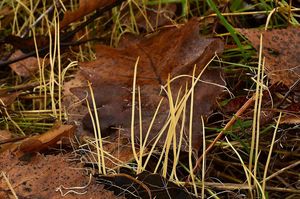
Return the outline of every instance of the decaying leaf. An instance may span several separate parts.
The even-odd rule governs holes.
[[[70,24],[71,23],[76,21],[80,19],[86,15],[100,8],[108,5],[114,2],[116,0],[95,0],[91,1],[85,0],[80,0],[79,3],[79,8],[73,11],[68,11],[64,14],[64,18],[63,19],[60,23],[60,27],[63,28]]]
[[[282,83],[287,86],[291,86],[299,79],[300,75],[300,55],[299,57],[300,50],[300,46],[299,42],[300,36],[300,28],[291,27],[284,29],[276,29],[264,31],[256,29],[238,29],[238,31],[246,37],[252,44],[254,48],[259,49],[260,41],[260,36],[262,33],[263,37],[262,43],[263,49],[263,55],[266,57],[265,66],[267,74],[273,84],[278,83]]]
[[[284,112],[287,113],[283,115],[280,121],[281,124],[300,124],[300,114],[299,116],[300,110],[300,103],[298,102],[299,103],[292,102],[289,106],[284,109]]]
[[[202,71],[204,67],[216,52],[221,53],[223,49],[223,44],[221,40],[202,37],[199,34],[198,21],[192,20],[178,28],[175,27],[163,29],[158,33],[134,42],[131,44],[127,44],[116,49],[102,45],[97,46],[96,51],[97,60],[93,62],[81,63],[81,67],[75,79],[85,79],[92,83],[98,112],[100,119],[102,133],[105,133],[111,127],[122,127],[122,132],[126,135],[130,136],[132,88],[134,70],[134,66],[139,56],[139,61],[137,71],[137,84],[140,88],[142,120],[142,133],[144,138],[159,101],[163,98],[163,101],[149,135],[149,141],[157,136],[159,131],[170,117],[169,110],[176,104],[171,105],[167,97],[167,93],[161,89],[168,81],[168,76],[175,77],[179,75],[186,75],[176,79],[170,83],[170,87],[174,103],[176,102],[176,98],[183,99],[186,88],[190,88],[192,84],[192,75],[194,66],[197,65],[196,72],[196,76]],[[209,114],[214,106],[216,97],[222,92],[224,83],[221,77],[221,69],[207,69],[201,77],[195,88],[194,104],[193,131],[193,147],[198,148],[201,142],[202,125],[200,116]],[[186,113],[177,112],[179,118],[184,114],[186,114],[184,137],[185,141],[181,148],[186,148],[188,143],[187,138],[189,115],[189,110],[190,100],[184,100],[186,107]],[[89,91],[84,82],[81,82],[83,87],[76,87],[69,89],[82,100],[87,97]],[[93,129],[89,114],[84,119],[85,126],[92,131]],[[135,124],[136,130],[136,135],[139,135],[139,125],[140,123],[137,118]],[[175,134],[179,141],[179,135],[180,119],[179,119]],[[167,131],[160,140],[160,145],[164,145]],[[138,99],[136,105],[136,119],[138,115]]]
[[[38,61],[36,57],[30,57],[12,64],[10,64],[11,69],[18,75],[24,77],[29,77],[34,75],[39,69]],[[21,56],[25,54],[20,50],[18,50],[9,58],[13,59]],[[44,62],[42,61],[44,60],[40,59],[40,63]]]
[[[21,93],[20,91],[9,93],[9,92],[5,90],[1,90],[3,91],[0,91],[0,105],[3,106],[7,107],[8,106],[15,102],[15,101],[17,98]]]
[[[18,152],[23,153],[34,152],[41,151],[48,148],[48,147],[53,146],[64,137],[68,138],[74,134],[75,127],[72,125],[59,125],[61,126],[54,127],[48,131],[40,135],[36,135],[23,140],[15,143],[9,144],[6,145],[6,147],[2,147],[0,151],[4,151],[9,149],[13,151],[18,150]]]
[[[60,198],[68,199],[105,198],[109,198],[113,199],[117,197],[111,192],[103,190],[103,186],[96,183],[94,179],[90,179],[85,170],[80,163],[73,161],[70,161],[71,157],[74,161],[74,156],[66,155],[52,155],[44,156],[39,154],[32,156],[30,160],[22,161],[15,155],[9,151],[0,154],[0,166],[1,170],[7,177],[13,189],[19,198],[41,198],[62,199]],[[4,199],[14,198],[8,185],[0,173],[0,197]]]

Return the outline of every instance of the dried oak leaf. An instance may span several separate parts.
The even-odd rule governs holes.
[[[265,57],[265,66],[267,74],[273,84],[278,83],[282,83],[287,86],[291,86],[299,79],[300,73],[300,55],[299,57],[300,49],[300,45],[299,41],[300,37],[300,28],[293,27],[289,27],[285,29],[276,29],[264,31],[265,30],[251,29],[238,29],[238,31],[248,39],[256,50],[259,50],[260,40],[260,36],[262,33],[263,37],[262,43],[263,49],[263,54]]]
[[[13,8],[7,5],[2,5],[2,8],[0,9],[1,23],[1,29],[4,30],[10,25],[14,18],[14,13]]]
[[[202,71],[204,67],[216,52],[221,53],[223,49],[223,44],[221,40],[217,39],[201,37],[199,34],[198,22],[193,19],[179,28],[173,27],[164,29],[159,32],[144,38],[131,44],[127,44],[117,49],[102,45],[96,46],[96,52],[97,60],[93,62],[81,63],[80,71],[77,74],[75,79],[85,79],[91,82],[94,89],[95,99],[100,120],[102,134],[111,127],[117,127],[121,126],[124,134],[130,136],[132,88],[134,70],[134,66],[138,56],[139,58],[137,77],[137,85],[140,86],[142,121],[142,133],[144,138],[159,101],[164,98],[150,133],[148,140],[150,140],[157,136],[159,132],[170,116],[169,112],[170,105],[165,93],[161,91],[161,87],[166,84],[169,76],[174,77],[180,75],[186,75],[175,80],[171,82],[172,97],[175,103],[178,94],[182,99],[185,88],[192,84],[192,78],[187,75],[191,75],[195,64],[197,65],[196,76]],[[207,69],[201,77],[201,82],[198,82],[195,88],[194,104],[193,131],[193,145],[197,150],[201,142],[202,126],[200,116],[209,114],[212,110],[217,96],[222,92],[224,83],[221,77],[222,72],[220,68],[214,69]],[[76,87],[69,89],[81,100],[87,96],[88,89],[81,80],[82,87]],[[83,120],[84,125],[92,131],[93,127],[88,113]],[[190,102],[186,100],[186,113],[185,129],[188,129],[189,113],[189,106]],[[178,120],[175,134],[178,142],[179,138],[180,121],[182,118]],[[182,149],[186,149],[188,145],[187,135],[185,133]],[[159,141],[159,145],[164,145],[167,132],[166,131]],[[139,135],[139,121],[136,119],[135,126],[136,135]],[[138,107],[136,107],[136,118],[138,117]]]

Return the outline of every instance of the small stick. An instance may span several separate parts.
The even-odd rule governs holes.
[[[297,161],[290,165],[281,169],[267,177],[265,180],[266,181],[270,180],[271,179],[276,176],[277,176],[285,171],[297,166],[300,164],[300,160],[298,161]]]
[[[197,159],[196,164],[194,167],[192,172],[195,173],[198,171],[199,167],[200,164],[203,158],[204,154],[206,155],[207,153],[211,151],[211,150],[219,139],[222,137],[223,137],[225,131],[229,129],[236,121],[237,118],[242,115],[247,108],[255,101],[255,93],[251,98],[247,100],[244,104],[236,113],[226,125],[223,129],[217,136],[214,140],[208,147],[202,155]],[[187,179],[188,183],[190,180],[191,174],[190,174]]]
[[[300,79],[298,79],[289,89],[282,99],[279,103],[279,104],[275,106],[278,108],[284,103],[284,102],[293,90],[298,87],[299,83],[300,83]]]

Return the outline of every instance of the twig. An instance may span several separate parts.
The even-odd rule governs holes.
[[[56,0],[53,5],[52,5],[43,13],[28,27],[27,27],[25,31],[21,36],[21,38],[23,38],[27,36],[32,28],[36,26],[42,19],[44,17],[48,15],[53,12],[53,11],[55,7],[55,6],[59,8],[60,7],[61,7],[60,1]]]
[[[221,183],[209,182],[205,182],[205,186],[209,188],[214,188],[220,190],[245,190],[249,189],[249,186],[244,184],[232,183]],[[300,190],[298,189],[287,188],[281,187],[266,186],[266,190],[270,191],[285,192],[290,193],[294,193],[299,194],[300,192]],[[253,188],[254,188],[254,186],[250,187]]]
[[[276,176],[282,173],[287,170],[299,165],[300,164],[300,160],[288,166],[283,168],[269,176],[264,180],[267,181]]]
[[[221,137],[223,137],[225,131],[229,129],[235,122],[238,117],[242,115],[247,108],[255,101],[255,95],[254,95],[249,99],[245,103],[236,113],[226,125],[223,129],[217,136],[214,140],[202,154],[197,160],[192,172],[195,173],[197,172],[200,167],[199,166],[202,160],[204,155],[211,151],[214,146]],[[188,177],[187,181],[190,181],[191,173]]]
[[[300,79],[298,79],[289,89],[282,99],[279,103],[279,104],[275,106],[278,108],[283,104],[286,99],[295,88],[298,87],[299,83],[300,83]]]

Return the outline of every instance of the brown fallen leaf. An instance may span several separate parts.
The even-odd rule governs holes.
[[[132,84],[134,67],[137,57],[139,57],[137,79],[137,83],[140,87],[143,124],[142,129],[144,137],[159,101],[164,98],[156,120],[153,125],[150,135],[149,140],[153,139],[169,118],[170,105],[165,93],[161,92],[161,86],[166,84],[169,74],[173,77],[180,75],[191,75],[195,64],[197,65],[196,76],[200,73],[211,58],[217,53],[221,53],[223,49],[223,43],[218,39],[206,38],[199,35],[198,21],[194,19],[178,28],[174,27],[161,30],[160,32],[126,45],[117,49],[102,45],[96,46],[96,52],[97,60],[93,62],[81,63],[81,67],[74,81],[81,80],[82,87],[69,88],[80,99],[84,99],[87,95],[88,89],[82,79],[85,79],[91,82],[94,89],[95,100],[97,105],[100,118],[102,133],[107,133],[110,127],[117,127],[121,126],[124,134],[130,137]],[[202,127],[200,116],[209,114],[214,106],[216,97],[222,92],[223,88],[217,85],[224,85],[221,76],[222,72],[219,68],[206,70],[200,79],[206,82],[198,82],[195,88],[194,104],[193,131],[193,146],[197,150],[201,142]],[[180,97],[182,97],[186,86],[191,84],[191,77],[184,76],[175,80],[171,83],[172,95],[174,102],[181,89]],[[88,113],[83,120],[85,126],[92,131],[93,127]],[[186,134],[188,128],[189,114],[189,106],[190,102],[186,100],[187,106],[185,132]],[[160,140],[159,145],[165,144],[166,132]],[[136,135],[139,135],[139,122],[136,118]],[[186,149],[188,141],[186,139],[181,147]],[[136,106],[136,114],[139,110]],[[179,137],[178,131],[175,137]],[[178,124],[181,123],[179,119]],[[185,140],[187,136],[185,133]]]
[[[300,55],[299,57],[300,50],[300,46],[299,42],[300,36],[300,28],[294,27],[290,27],[283,29],[274,29],[266,31],[257,29],[236,29],[243,35],[252,43],[253,47],[257,50],[259,49],[260,41],[260,34],[264,35],[263,36],[262,47],[263,45],[263,54],[266,58],[265,64],[266,72],[268,76],[273,84],[278,83],[282,83],[287,86],[291,86],[299,79],[300,75]]]
[[[21,93],[21,91],[14,92],[10,93],[6,90],[2,90],[1,92],[0,90],[0,106],[4,106],[6,107],[10,105],[15,102],[15,101],[17,98]]]
[[[69,154],[49,155],[45,156],[40,154],[33,156],[28,160],[20,160],[16,155],[9,151],[0,154],[0,166],[1,170],[0,177],[0,195],[1,199],[14,198],[8,185],[2,176],[3,172],[5,174],[9,181],[18,198],[37,198],[62,199],[60,198],[69,199],[82,199],[91,198],[96,199],[109,198],[113,199],[118,197],[114,196],[112,192],[104,190],[102,185],[100,185],[92,178],[88,175],[86,169],[78,161],[74,161],[74,156]],[[69,160],[73,158],[73,162]]]
[[[41,151],[46,149],[49,147],[53,146],[64,137],[70,138],[68,137],[70,137],[74,134],[75,126],[71,125],[61,125],[59,126],[53,127],[53,128],[46,132],[40,135],[37,135],[30,137],[18,142],[7,144],[1,148],[1,151],[9,150],[14,151],[18,150],[17,151],[21,154],[18,155],[20,155],[24,153]]]
[[[11,69],[18,75],[24,77],[29,77],[34,75],[39,69],[38,61],[36,57],[30,57],[23,60],[10,64]],[[20,50],[17,50],[10,58],[12,59],[17,58],[25,54]],[[41,64],[43,61],[43,59],[39,58]]]
[[[300,103],[292,102],[289,106],[285,107],[283,112],[285,113],[282,117],[280,121],[281,124],[300,124]]]
[[[91,1],[87,0],[80,0],[79,3],[79,8],[73,11],[66,11],[64,15],[63,19],[60,23],[60,28],[63,28],[67,26],[71,23],[75,22],[88,14],[102,7],[106,6],[116,1],[114,0],[95,0]]]

